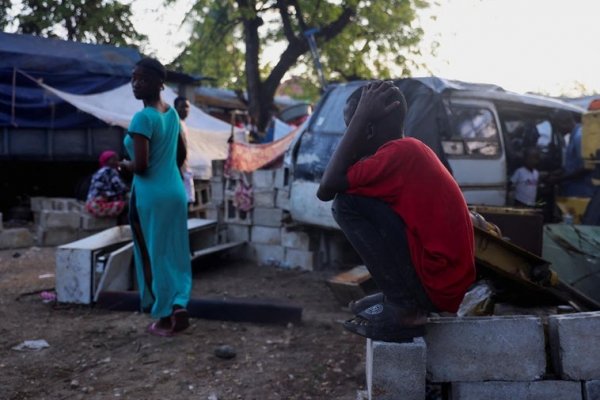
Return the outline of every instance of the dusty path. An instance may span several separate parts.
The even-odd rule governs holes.
[[[21,296],[26,293],[54,287],[54,277],[40,279],[40,275],[54,273],[54,248],[0,251],[0,388],[0,399],[210,399],[226,400],[233,399],[257,400],[282,399],[356,399],[357,390],[364,389],[364,340],[346,333],[339,323],[350,315],[339,307],[324,283],[322,274],[279,270],[241,262],[229,263],[207,260],[207,267],[197,272],[194,283],[195,296],[215,295],[284,298],[304,307],[303,323],[296,326],[285,326],[193,320],[191,329],[175,338],[157,338],[144,333],[150,317],[139,313],[111,312],[80,306],[58,306],[43,303],[39,294]],[[38,351],[17,351],[10,349],[25,340],[45,339],[51,347]],[[227,343],[235,348],[237,356],[230,360],[218,359],[213,353],[216,346]]]

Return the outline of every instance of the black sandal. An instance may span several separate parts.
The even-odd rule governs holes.
[[[171,317],[172,327],[172,332],[179,332],[184,330],[188,328],[190,324],[189,323],[189,312],[184,308],[177,308],[173,313]]]
[[[351,332],[373,340],[391,342],[403,342],[410,341],[415,337],[423,336],[425,333],[425,324],[426,318],[421,321],[417,321],[421,316],[418,310],[413,311],[387,303],[379,303],[368,308],[359,313],[356,317],[344,323],[344,328]],[[408,323],[410,319],[417,320]]]
[[[359,300],[355,301],[351,301],[348,306],[351,312],[356,315],[370,307],[377,304],[384,302],[385,297],[382,292],[379,292],[374,294],[368,295]]]

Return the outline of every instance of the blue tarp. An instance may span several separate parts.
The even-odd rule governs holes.
[[[0,126],[24,128],[77,128],[104,125],[100,121],[88,114],[79,111],[69,104],[46,92],[29,78],[25,74],[37,79],[42,79],[44,83],[57,89],[74,94],[89,94],[107,91],[129,82],[133,66],[141,57],[137,50],[129,48],[89,44],[24,35],[0,33]]]

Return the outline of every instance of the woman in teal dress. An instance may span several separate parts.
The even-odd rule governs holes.
[[[166,69],[157,60],[146,58],[137,63],[132,76],[132,86],[135,97],[143,102],[145,108],[134,115],[123,143],[132,161],[121,161],[121,166],[134,174],[130,204],[130,222],[134,238],[134,259],[142,309],[150,311],[152,317],[157,320],[148,327],[150,333],[161,336],[169,336],[189,326],[187,307],[191,289],[191,263],[187,225],[187,198],[177,163],[184,159],[178,152],[180,122],[176,111],[162,100],[160,93],[166,77]]]

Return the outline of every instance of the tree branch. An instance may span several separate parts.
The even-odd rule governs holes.
[[[302,32],[305,32],[308,28],[301,9],[297,1],[298,0],[292,0],[290,1],[294,8],[296,12],[296,17],[298,21],[300,28]]]
[[[349,23],[354,16],[356,11],[355,9],[349,7],[345,7],[341,15],[334,21],[327,25],[314,35],[315,37],[320,39],[324,41],[329,41],[340,33]]]
[[[288,5],[286,0],[277,0],[277,5],[282,21],[284,34],[289,42],[292,42],[298,39],[295,36],[288,11]]]

